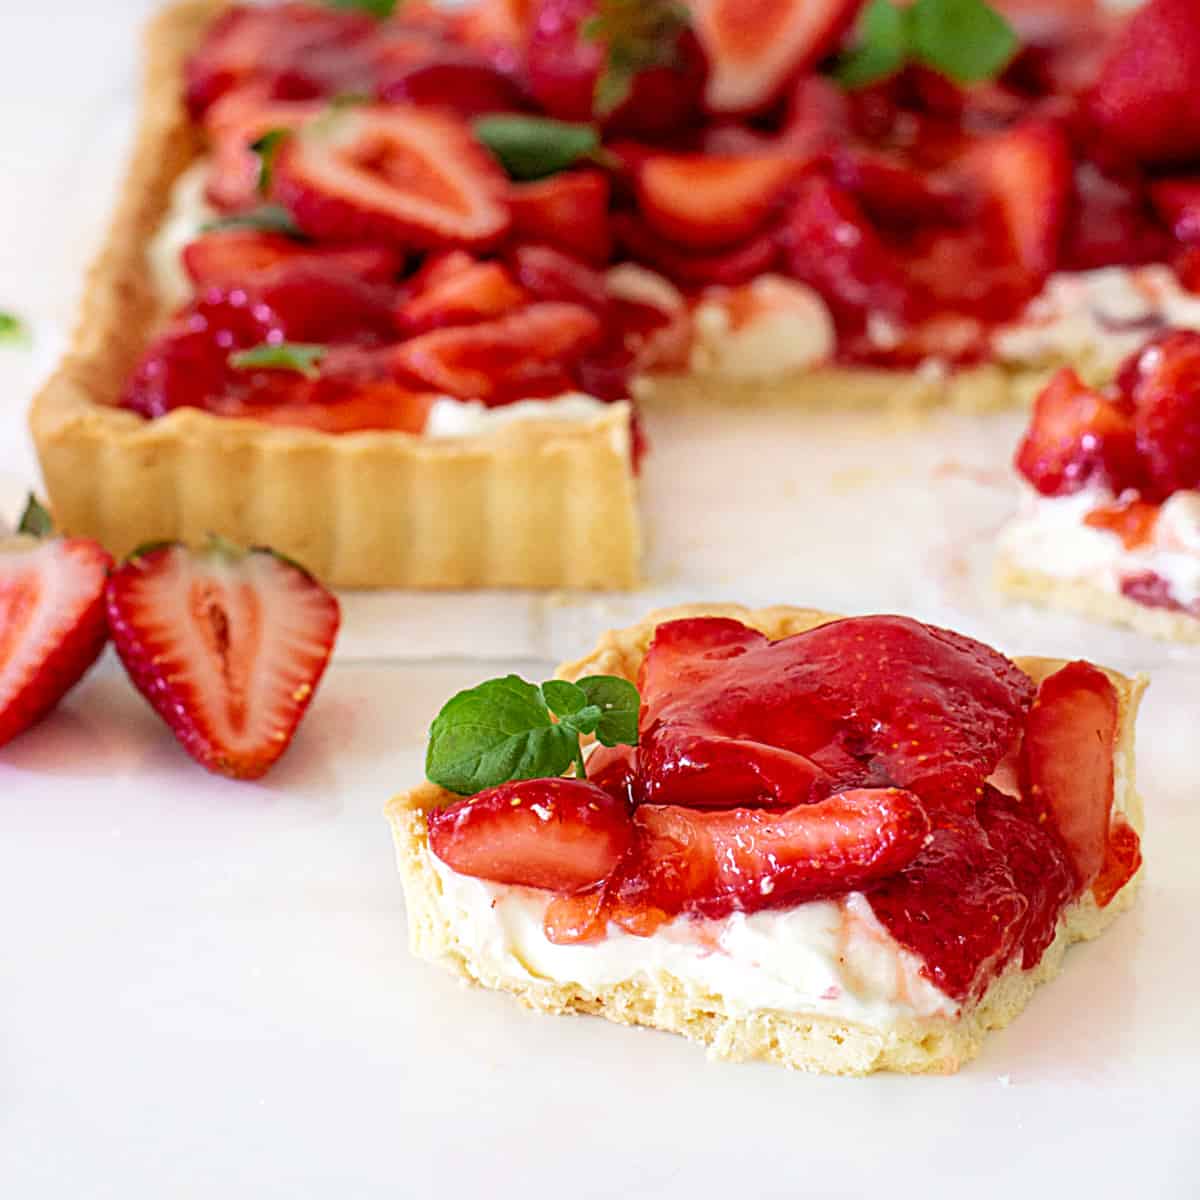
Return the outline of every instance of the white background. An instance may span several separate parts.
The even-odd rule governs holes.
[[[261,787],[210,779],[187,761],[109,656],[51,720],[0,753],[0,1196],[21,1200],[63,1197],[688,1196],[927,1197],[1200,1196],[1200,1098],[1198,792],[1193,773],[1200,653],[999,604],[987,588],[988,539],[1016,498],[1006,466],[1021,420],[942,417],[901,427],[879,417],[712,411],[652,414],[645,486],[651,589],[631,598],[352,596],[338,658],[291,753]],[[1142,789],[1148,798],[1147,883],[1141,903],[1099,943],[1072,951],[1066,973],[956,1078],[828,1080],[757,1066],[715,1065],[684,1041],[586,1020],[533,1017],[502,997],[464,990],[405,951],[402,897],[380,808],[389,793],[417,780],[427,721],[450,692],[505,669],[548,673],[551,659],[584,650],[600,629],[663,601],[698,597],[907,611],[979,634],[1009,650],[1085,655],[1154,675],[1140,727]],[[21,311],[35,331],[31,350],[0,349],[0,504],[10,514],[35,478],[23,417],[34,380],[61,350],[83,268],[110,210],[133,111],[136,29],[151,5],[131,0],[36,5],[0,0],[0,307]]]

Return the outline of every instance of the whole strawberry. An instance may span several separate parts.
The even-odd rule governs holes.
[[[135,553],[110,576],[106,608],[113,641],[133,683],[165,721],[186,751],[207,770],[250,780],[262,776],[286,750],[325,670],[340,623],[338,601],[303,569],[266,549],[241,550],[214,536],[202,551],[175,544],[160,544]]]
[[[707,69],[696,39],[687,24],[686,10],[669,0],[535,0],[530,17],[527,64],[530,86],[537,101],[551,116],[567,121],[588,121],[598,117],[610,133],[655,139],[664,138],[687,124],[698,108]]]
[[[97,660],[108,637],[104,606],[105,579],[113,561],[98,543],[84,538],[52,538],[49,517],[32,499],[21,525],[21,537],[0,540],[0,747],[48,714]]]

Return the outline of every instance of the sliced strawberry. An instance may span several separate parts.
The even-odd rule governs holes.
[[[1200,177],[1192,176],[1159,179],[1149,185],[1149,195],[1155,209],[1177,239],[1184,242],[1200,242]]]
[[[588,758],[586,766],[588,781],[608,792],[616,798],[622,800],[631,809],[637,801],[635,789],[637,773],[637,751],[635,747],[622,744],[613,747],[597,746]]]
[[[538,181],[513,184],[508,195],[512,217],[512,234],[517,241],[547,244],[579,257],[593,265],[604,265],[612,254],[612,240],[608,213],[610,186],[607,176],[596,168],[562,172]]]
[[[1133,421],[1118,404],[1084,385],[1072,368],[1061,368],[1037,397],[1031,423],[1018,449],[1014,465],[1037,490],[1046,495],[1062,495],[1078,491],[1095,478],[1108,483],[1115,493],[1138,484],[1141,473]]]
[[[303,230],[316,237],[338,241],[376,241],[408,248],[454,244],[478,247],[498,240],[508,230],[507,184],[499,167],[473,138],[468,126],[450,114],[408,107],[361,106],[330,114],[282,142],[273,163],[274,196],[289,209]]]
[[[1097,905],[1102,908],[1107,906],[1116,895],[1136,874],[1142,863],[1140,839],[1137,833],[1123,818],[1118,816],[1112,821],[1104,860],[1100,872],[1092,884],[1092,893]]]
[[[579,260],[551,247],[538,245],[524,245],[515,249],[510,256],[513,272],[519,284],[536,300],[565,302],[580,305],[604,317],[609,309],[609,299],[604,275]]]
[[[1137,444],[1148,480],[1147,499],[1164,499],[1176,491],[1200,486],[1200,332],[1177,330],[1152,340],[1121,374],[1131,391]]]
[[[640,369],[674,370],[686,367],[692,336],[690,308],[683,294],[662,275],[632,263],[622,263],[606,273],[606,284],[610,299],[609,338],[627,353],[630,361]]]
[[[613,227],[618,243],[628,256],[658,271],[682,287],[734,286],[748,281],[770,271],[779,260],[779,248],[775,237],[770,233],[763,233],[727,250],[704,255],[689,252],[660,238],[632,213],[616,213],[613,218]]]
[[[394,248],[376,245],[350,246],[313,246],[282,235],[248,229],[226,229],[205,234],[185,246],[182,256],[184,266],[193,282],[199,287],[219,286],[226,288],[248,283],[257,273],[285,263],[314,262],[347,272],[369,282],[387,282],[395,279],[403,265],[402,258]]]
[[[832,177],[839,186],[855,197],[871,220],[881,225],[907,230],[916,225],[962,224],[967,214],[968,202],[964,192],[944,173],[922,171],[906,163],[896,154],[844,145],[833,152]]]
[[[1107,147],[1140,163],[1162,165],[1187,162],[1200,156],[1200,91],[1195,84],[1200,77],[1200,28],[1194,0],[1151,0],[1130,16],[1118,36],[1088,97],[1089,111]]]
[[[211,399],[224,391],[233,375],[227,361],[231,353],[268,342],[282,342],[286,337],[281,319],[260,299],[237,287],[228,289],[212,288],[176,315],[163,332],[150,342],[126,385],[120,401],[122,406],[149,418],[162,417],[175,408],[186,406],[205,408]]]
[[[277,95],[299,98],[333,94],[361,86],[366,58],[361,49],[376,30],[376,22],[366,14],[346,9],[338,11],[305,3],[286,3],[268,7],[233,5],[218,17],[186,63],[186,97],[193,116],[200,116],[226,92],[253,79],[270,81]]]
[[[491,405],[527,397],[552,395],[571,389],[571,370],[590,346],[598,343],[602,327],[593,313],[576,305],[545,303],[533,305],[510,316],[465,327],[436,330],[400,344],[390,352],[396,370],[442,393],[465,399],[480,399]]]
[[[782,144],[801,161],[813,161],[826,157],[850,142],[853,134],[850,104],[845,91],[824,75],[809,74],[801,77],[791,91],[781,138]]]
[[[1103,505],[1088,512],[1084,519],[1085,525],[1114,533],[1119,537],[1127,550],[1135,550],[1147,545],[1152,541],[1160,510],[1159,506],[1138,499],[1135,494],[1127,494],[1110,504]]]
[[[113,561],[96,542],[73,538],[36,543],[22,540],[0,547],[0,747],[42,719],[83,676],[100,655],[108,636],[104,605],[105,580]]]
[[[696,110],[704,84],[705,64],[694,35],[679,18],[677,7],[659,0],[643,0],[636,4],[612,0],[534,0],[529,18],[526,63],[530,87],[540,106],[550,115],[564,120],[584,122],[600,117],[607,132],[660,140],[686,125]],[[629,92],[610,112],[596,102],[602,75],[616,71],[631,74]]]
[[[690,6],[697,36],[711,66],[703,100],[711,113],[748,113],[762,110],[781,94],[789,81],[818,62],[832,48],[854,20],[862,0],[761,0],[751,5],[742,0],[691,0]]]
[[[1101,171],[1094,163],[1080,162],[1075,167],[1073,198],[1061,254],[1060,269],[1086,270],[1114,265],[1134,265],[1167,260],[1171,247],[1171,238],[1155,218],[1149,200],[1157,200],[1156,185],[1151,185],[1148,196],[1145,182],[1136,171]],[[1200,210],[1198,206],[1194,237],[1200,238]],[[1169,220],[1167,213],[1160,208],[1163,220]]]
[[[283,326],[287,341],[317,343],[349,341],[366,342],[391,341],[394,337],[393,311],[398,297],[398,288],[390,284],[372,282],[361,277],[332,254],[284,262],[259,274],[244,285],[274,313]]]
[[[764,225],[797,173],[796,163],[785,157],[690,155],[657,155],[645,160],[637,176],[638,204],[648,225],[663,238],[689,248],[704,251],[725,248],[749,238]]]
[[[692,913],[708,917],[785,906],[825,896],[840,895],[895,874],[914,859],[929,835],[929,822],[916,796],[895,788],[848,791],[818,802],[776,811],[739,808],[706,812],[678,806],[643,804],[634,811],[635,849],[614,884],[617,899],[616,920],[621,921],[621,908],[650,909],[669,914]]]
[[[780,236],[787,272],[816,290],[829,306],[840,327],[847,329],[863,328],[869,313],[882,315],[902,325],[913,313],[913,299],[899,263],[849,194],[821,176],[804,180],[788,213]]]
[[[1032,118],[1009,130],[980,140],[959,164],[992,205],[1018,263],[1035,278],[1042,279],[1056,267],[1065,226],[1072,184],[1071,149],[1059,124]]]
[[[526,780],[491,788],[428,814],[429,843],[433,853],[454,871],[498,883],[572,893],[590,887],[610,875],[633,841],[633,827],[626,804],[587,781],[562,778]]]
[[[1006,962],[1024,934],[1029,903],[1016,884],[1003,848],[993,845],[973,816],[940,814],[929,844],[905,870],[885,880],[867,894],[876,917],[898,942],[918,954],[923,961],[922,974],[954,1000],[977,997]]]
[[[424,107],[435,107],[468,118],[491,113],[519,110],[525,106],[522,94],[511,78],[468,51],[455,50],[442,52],[392,75],[379,91],[380,98],[388,104],[411,104]]]
[[[502,316],[519,308],[530,298],[502,264],[493,261],[472,263],[469,267],[411,295],[403,297],[395,313],[397,327],[407,335],[414,335],[445,326],[470,324]]]
[[[1031,804],[1044,815],[1067,849],[1078,893],[1096,878],[1105,859],[1114,791],[1114,751],[1119,712],[1119,698],[1109,678],[1091,664],[1075,661],[1043,680],[1028,716],[1021,759],[1022,789]]]
[[[208,770],[248,780],[262,776],[287,748],[325,670],[340,622],[337,600],[301,568],[263,549],[243,553],[216,539],[204,552],[169,543],[133,556],[112,574],[107,588],[107,611],[114,644],[133,682],[189,754]]]

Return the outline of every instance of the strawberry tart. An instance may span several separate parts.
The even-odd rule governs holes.
[[[1037,398],[1030,425],[1017,453],[1016,466],[1028,485],[1021,510],[1002,535],[998,569],[999,586],[1012,594],[1133,627],[1146,633],[1177,640],[1200,641],[1200,333],[1174,329],[1150,339],[1125,362],[1113,384],[1103,389],[1087,387],[1071,368],[1061,368]]]
[[[824,1073],[953,1071],[978,1052],[985,1033],[1014,1019],[1038,985],[1058,973],[1070,943],[1099,935],[1132,901],[1140,872],[1141,805],[1134,783],[1134,721],[1143,683],[1084,662],[1008,658],[975,640],[897,616],[837,618],[811,610],[697,606],[661,612],[636,626],[606,635],[594,652],[539,686],[510,675],[461,693],[446,704],[431,728],[426,783],[389,804],[415,953],[546,1013],[582,1012],[684,1034],[725,1059],[757,1058]]]
[[[1130,340],[1163,325],[1200,325],[1200,185],[1188,170],[1200,155],[1200,49],[1190,0],[1157,0],[1127,19],[1080,2],[787,0],[749,6],[729,0],[488,0],[456,10],[409,2],[234,4],[184,0],[153,25],[141,144],[109,244],[92,277],[75,350],[35,404],[31,423],[59,521],[123,554],[148,537],[194,540],[210,528],[238,542],[272,544],[334,583],[349,586],[633,586],[640,558],[635,479],[639,442],[632,400],[757,397],[841,403],[1001,402],[1063,362],[1104,383]]]

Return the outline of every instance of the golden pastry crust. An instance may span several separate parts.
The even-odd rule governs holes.
[[[1130,628],[1146,635],[1165,640],[1200,643],[1200,619],[1187,613],[1141,604],[1120,594],[1108,591],[1085,579],[1067,579],[1030,569],[1002,556],[996,564],[995,582],[998,589],[1014,597],[1048,608],[1065,610],[1096,620]]]
[[[629,588],[637,585],[641,542],[631,460],[631,406],[618,403],[591,421],[538,420],[482,436],[437,440],[392,431],[335,435],[220,417],[188,408],[151,421],[116,406],[121,389],[161,314],[146,249],[168,210],[173,183],[201,151],[200,137],[183,104],[183,69],[187,56],[224,4],[221,0],[184,0],[158,15],[147,31],[147,69],[136,149],[107,241],[87,280],[77,331],[70,352],[33,403],[31,426],[56,519],[67,532],[96,537],[118,556],[151,539],[199,540],[212,530],[241,543],[270,544],[336,587],[446,587]]]
[[[548,1013],[591,1013],[622,1024],[642,1025],[681,1034],[706,1046],[711,1057],[733,1060],[762,1059],[797,1069],[858,1076],[881,1070],[917,1073],[951,1073],[978,1054],[988,1030],[1004,1027],[1022,1011],[1038,985],[1059,974],[1067,948],[1076,941],[1093,939],[1134,902],[1141,878],[1141,870],[1103,910],[1086,894],[1065,914],[1056,937],[1035,969],[1027,972],[1015,964],[993,982],[983,997],[956,1017],[914,1019],[883,1028],[811,1013],[764,1009],[748,1011],[717,994],[698,994],[694,985],[667,974],[638,977],[594,990],[575,983],[503,973],[476,958],[458,936],[441,903],[442,885],[427,844],[426,812],[458,798],[428,782],[391,800],[387,808],[406,896],[410,946],[415,955],[447,966],[466,982],[510,993],[529,1008]],[[606,672],[634,680],[658,623],[691,616],[725,616],[737,619],[776,640],[840,618],[817,610],[783,606],[754,610],[731,605],[685,605],[655,612],[637,625],[605,634],[590,655],[561,667],[557,676],[568,679]],[[1146,682],[1107,671],[1120,695],[1120,718],[1114,760],[1117,783],[1115,807],[1140,834],[1144,818],[1135,783],[1134,739],[1137,708]],[[1018,664],[1037,681],[1063,666],[1063,659],[1017,658]]]

